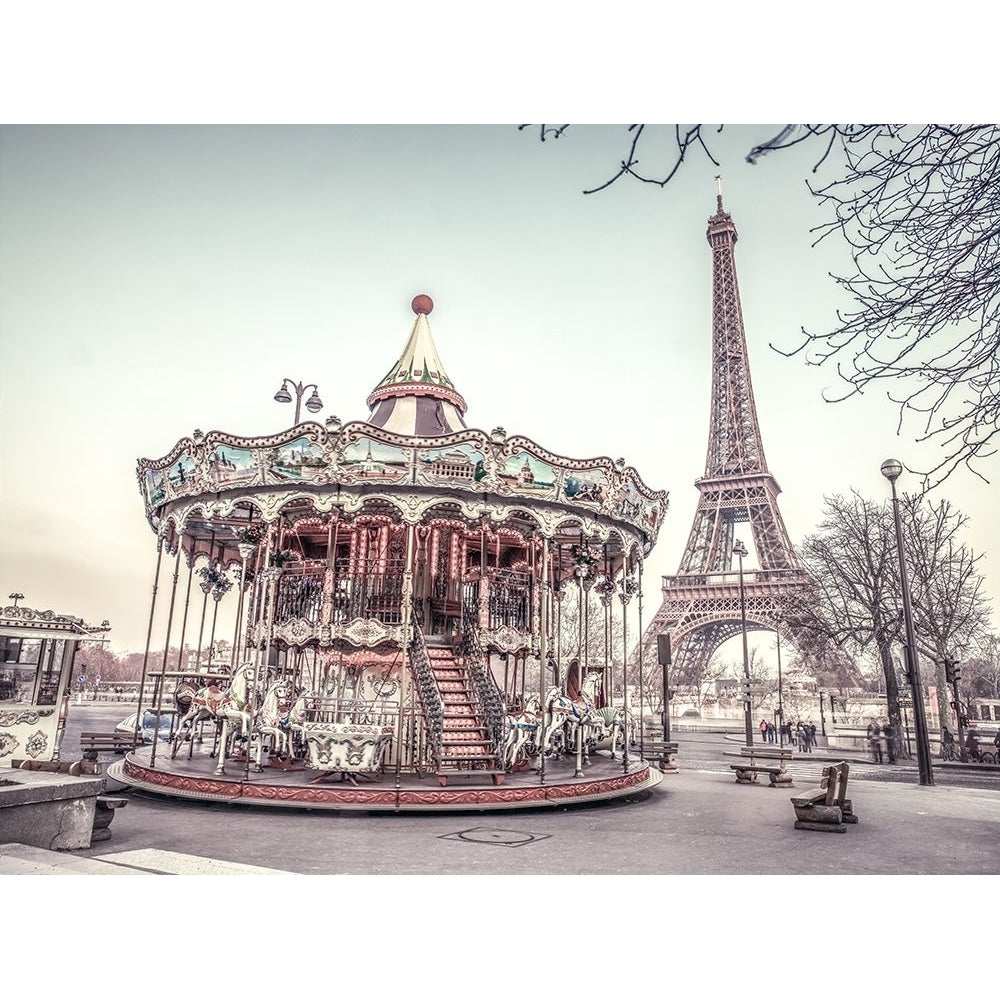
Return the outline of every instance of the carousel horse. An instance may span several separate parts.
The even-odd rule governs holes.
[[[581,750],[588,752],[596,730],[604,734],[604,722],[596,713],[595,701],[603,679],[602,671],[590,671],[581,686],[579,697],[574,700],[565,695],[559,687],[552,687],[547,694],[544,703],[544,723],[542,739],[538,744],[547,755],[562,755],[578,740],[582,741]]]
[[[524,760],[533,755],[532,751],[538,749],[535,740],[540,723],[541,705],[537,696],[532,696],[526,702],[520,712],[505,715],[507,734],[504,746],[503,756],[505,767],[512,769]]]
[[[195,726],[206,721],[210,721],[217,724],[221,721],[218,710],[225,696],[215,683],[198,689],[188,681],[183,697],[179,695],[182,685],[175,694],[175,702],[179,708],[185,701],[187,706],[178,722],[171,750],[171,758],[175,759],[181,743],[186,739],[190,740],[189,753],[189,760],[193,752]]]
[[[622,706],[608,706],[594,711],[594,716],[602,722],[604,732],[596,738],[593,749],[598,750],[611,749],[611,759],[616,759],[616,751],[635,744],[635,723],[631,713],[626,711]]]
[[[235,723],[239,726],[240,735],[247,743],[247,754],[249,754],[249,744],[252,733],[253,720],[248,708],[256,675],[256,669],[251,661],[243,664],[235,671],[231,683],[224,693],[217,712],[222,724],[218,762],[215,773],[223,775],[228,741]]]
[[[257,767],[262,769],[262,761],[264,737],[268,735],[271,739],[271,763],[284,769],[291,769],[293,757],[289,725],[291,712],[295,702],[295,690],[291,680],[281,679],[272,683],[265,694],[262,704],[256,715],[256,731],[262,736],[258,746]]]

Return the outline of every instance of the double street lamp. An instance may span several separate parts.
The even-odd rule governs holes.
[[[743,567],[743,558],[749,553],[741,540],[736,540],[733,546],[733,552],[738,558],[738,565],[742,631],[742,641],[744,676],[744,702],[746,746],[753,746],[753,732],[751,710],[751,683],[749,669],[749,662],[747,636],[746,607]]]
[[[313,413],[318,412],[324,405],[318,394],[318,387],[314,384],[297,383],[288,378],[284,378],[280,387],[273,397],[276,402],[287,403],[292,402],[292,396],[289,391],[289,386],[295,393],[295,414],[293,427],[300,422],[301,402],[306,391],[311,388],[313,392],[305,404],[307,410]]]
[[[916,738],[919,780],[920,785],[934,785],[929,740],[915,639],[909,584],[906,567],[898,497],[895,483],[902,471],[902,464],[893,458],[882,462],[881,472],[891,484],[893,509],[898,555],[906,641],[905,650],[908,679],[912,689],[914,724]]]

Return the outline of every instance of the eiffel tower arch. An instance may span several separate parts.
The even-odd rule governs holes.
[[[742,633],[742,606],[735,550],[739,526],[745,525],[756,551],[760,569],[743,571],[746,630],[770,630],[798,645],[786,612],[810,590],[811,578],[798,561],[776,502],[780,487],[767,467],[752,388],[734,254],[738,233],[730,215],[724,211],[720,192],[716,212],[708,221],[707,237],[712,253],[713,278],[712,365],[711,409],[706,463],[703,476],[694,482],[701,496],[677,575],[663,577],[662,604],[645,629],[641,640],[643,662],[657,664],[657,635],[670,634],[673,656],[671,671],[677,677],[699,675],[714,652],[728,640]]]

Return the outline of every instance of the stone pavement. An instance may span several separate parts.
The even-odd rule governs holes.
[[[793,789],[736,784],[730,772],[687,770],[679,759],[680,770],[637,801],[543,811],[445,814],[334,814],[299,810],[269,811],[223,804],[182,803],[136,792],[114,821],[111,839],[70,856],[118,863],[106,865],[120,873],[122,864],[173,874],[244,874],[279,873],[369,875],[731,875],[1000,874],[1000,785],[986,790],[937,785],[928,787],[905,783],[852,780],[848,792],[860,821],[841,834],[795,830],[790,796],[816,784],[797,773]],[[23,860],[0,853],[0,874],[26,874]],[[63,873],[93,874],[90,865]],[[824,761],[814,760],[817,777]]]

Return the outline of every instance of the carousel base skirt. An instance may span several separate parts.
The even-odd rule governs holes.
[[[312,770],[298,764],[292,769],[265,765],[259,773],[242,761],[227,760],[224,775],[215,775],[217,760],[204,752],[195,752],[189,760],[184,751],[174,760],[160,748],[153,760],[150,747],[143,747],[107,767],[107,775],[114,780],[140,791],[183,800],[220,802],[255,807],[374,812],[479,811],[543,808],[554,808],[619,799],[640,799],[660,784],[663,774],[637,755],[629,758],[627,771],[622,760],[601,753],[593,754],[583,776],[575,777],[575,758],[546,761],[543,777],[535,769],[508,773],[500,785],[472,770],[449,777],[447,786],[441,788],[434,773],[397,775],[388,768],[383,775],[341,775]]]

